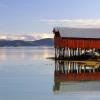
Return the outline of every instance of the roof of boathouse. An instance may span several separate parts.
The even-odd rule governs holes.
[[[79,28],[65,27],[55,27],[54,30],[54,32],[59,32],[61,37],[66,37],[79,38],[100,38],[100,28]]]

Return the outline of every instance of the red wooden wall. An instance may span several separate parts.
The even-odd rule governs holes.
[[[100,49],[100,38],[96,39],[98,38],[71,38],[67,37],[69,38],[56,37],[55,35],[54,39],[54,43],[55,47],[62,48],[66,48],[64,47],[69,48],[74,48],[72,49],[77,48],[83,48],[86,49],[84,48],[88,49],[93,48]]]

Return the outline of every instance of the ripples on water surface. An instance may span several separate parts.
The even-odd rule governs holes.
[[[93,65],[89,65],[79,64],[74,62],[70,62],[56,61],[50,59],[46,59],[46,58],[55,56],[54,55],[54,49],[49,47],[50,48],[44,47],[3,47],[5,48],[0,48],[0,100],[66,100],[64,99],[71,100],[83,100],[94,99],[99,100],[100,98],[100,81],[99,83],[100,77],[100,66],[99,64]]]

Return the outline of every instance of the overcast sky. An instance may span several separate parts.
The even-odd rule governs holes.
[[[99,28],[100,24],[100,0],[0,0],[0,34],[8,34],[12,35],[17,34],[28,34],[26,35],[33,34],[44,33],[48,34],[52,34],[52,28],[55,26],[77,26],[84,25],[89,26],[94,25]]]

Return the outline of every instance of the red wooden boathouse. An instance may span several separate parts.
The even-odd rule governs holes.
[[[95,52],[95,50],[100,49],[100,28],[75,28],[57,27],[53,29],[54,37],[55,52],[55,56],[56,58],[65,57],[78,56],[82,54],[84,52],[88,50],[92,51],[90,52]]]

